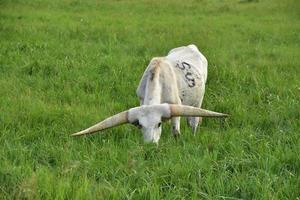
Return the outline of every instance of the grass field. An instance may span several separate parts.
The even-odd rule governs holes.
[[[300,2],[296,0],[258,0],[254,1],[224,0],[166,0],[162,1],[150,0],[135,1],[57,0],[0,0],[0,193],[0,199],[291,199],[300,199],[300,13]],[[111,115],[139,104],[135,91],[144,70],[152,57],[165,55],[171,48],[195,43],[209,61],[208,83],[203,108],[228,113],[232,116],[224,122],[214,119],[205,119],[195,138],[182,119],[182,137],[177,141],[170,135],[170,124],[164,124],[159,147],[143,143],[141,132],[131,125],[121,126],[89,137],[73,138],[69,135]]]

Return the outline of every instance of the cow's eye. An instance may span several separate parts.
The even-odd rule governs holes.
[[[159,128],[161,126],[161,122],[159,122],[158,125]]]
[[[132,123],[132,124],[138,128],[142,128],[142,127],[139,122],[139,120],[136,121]]]

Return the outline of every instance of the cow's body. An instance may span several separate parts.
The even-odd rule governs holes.
[[[144,141],[158,143],[162,132],[161,124],[166,119],[172,119],[172,131],[175,137],[180,133],[180,116],[187,117],[190,125],[195,133],[199,122],[199,118],[204,117],[224,117],[228,116],[227,114],[219,113],[199,108],[201,107],[205,89],[205,84],[207,77],[207,60],[199,51],[195,45],[188,45],[190,46],[176,48],[171,50],[166,57],[153,58],[149,64],[143,75],[137,90],[137,95],[140,100],[141,106],[135,107],[110,117],[84,130],[73,134],[75,136],[89,134],[126,123],[130,123],[135,125],[141,129],[144,137]]]
[[[149,105],[166,103],[173,104],[181,104],[196,107],[201,107],[201,106],[205,91],[205,85],[207,77],[207,59],[203,56],[195,45],[188,45],[190,46],[176,48],[171,50],[166,57],[153,58],[144,73],[137,90],[137,94],[140,99],[141,105]],[[176,134],[180,133],[180,117],[172,118],[173,132],[176,136]],[[199,117],[188,117],[189,123],[195,134],[199,121]]]

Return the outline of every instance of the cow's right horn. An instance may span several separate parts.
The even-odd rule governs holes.
[[[173,104],[170,104],[170,113],[172,117],[181,116],[186,116],[203,117],[227,117],[230,115],[226,114],[220,113],[203,109],[190,106]]]

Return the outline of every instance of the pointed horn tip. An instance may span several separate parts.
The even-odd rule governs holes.
[[[71,134],[72,137],[80,136],[85,135],[85,134],[81,132],[79,132]]]
[[[214,117],[225,117],[226,118],[231,116],[228,114],[223,113],[219,113],[220,115]]]
[[[69,136],[74,137],[79,136],[79,134],[75,133],[74,133]]]
[[[231,116],[229,114],[221,113],[214,113],[217,115],[206,116],[209,117],[214,117],[221,118],[223,117],[226,118]]]

